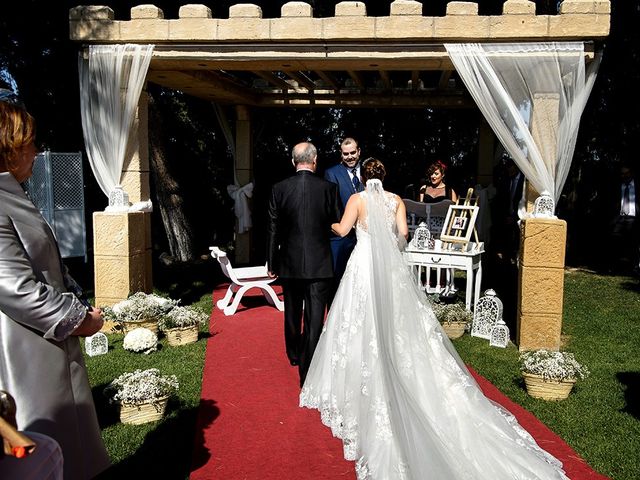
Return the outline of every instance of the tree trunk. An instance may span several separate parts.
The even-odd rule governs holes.
[[[175,259],[181,261],[189,261],[194,259],[192,236],[192,230],[188,220],[185,215],[183,206],[184,202],[178,184],[171,175],[165,156],[163,122],[157,106],[153,96],[149,94],[149,108],[150,126],[149,131],[151,174],[155,183],[156,205],[160,213],[167,238],[171,256]]]

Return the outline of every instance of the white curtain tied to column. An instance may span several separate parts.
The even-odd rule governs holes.
[[[496,135],[527,179],[539,193],[552,197],[556,206],[568,174],[574,152],[580,119],[595,80],[600,60],[599,54],[585,72],[584,44],[580,42],[557,43],[493,44],[445,44],[446,49],[458,73]],[[542,121],[539,115],[534,126],[531,118],[540,112],[532,112],[536,108],[541,108],[541,98],[551,98],[553,106]],[[532,132],[535,128],[540,133],[534,137]]]
[[[79,63],[82,125],[89,163],[101,189],[110,200],[110,206],[105,210],[151,210],[151,201],[141,202],[129,207],[127,194],[122,189],[120,183],[131,128],[153,50],[153,45],[127,45],[93,45],[89,47],[87,59],[80,55]],[[113,205],[111,200],[115,197],[125,198],[125,205]]]
[[[237,233],[246,233],[252,226],[252,219],[248,199],[252,197],[254,185],[252,181],[243,186],[240,186],[236,172],[236,151],[234,137],[225,113],[219,104],[214,103],[213,106],[218,122],[221,127],[234,161],[233,170],[234,184],[227,186],[227,192],[234,201],[234,212],[237,219]]]

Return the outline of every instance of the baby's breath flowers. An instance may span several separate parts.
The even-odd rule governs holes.
[[[150,402],[170,395],[176,392],[180,388],[176,375],[162,375],[158,369],[154,368],[144,370],[138,369],[133,372],[128,372],[121,375],[112,381],[105,389],[105,394],[110,397],[110,402],[125,404],[138,404]]]
[[[153,294],[147,294],[143,292],[137,292],[128,298],[113,305],[112,307],[103,309],[104,314],[106,319],[113,320],[119,322],[140,322],[158,317],[166,313],[176,306],[178,302],[174,300]]]
[[[523,352],[520,356],[520,369],[522,372],[542,376],[545,380],[557,381],[583,379],[587,377],[590,373],[588,369],[577,361],[573,353],[542,349],[538,350]]]
[[[169,311],[161,316],[158,322],[158,326],[160,330],[164,331],[175,328],[182,328],[205,323],[209,317],[206,313],[191,307],[176,306]]]
[[[454,304],[447,304],[435,302],[431,304],[437,319],[440,323],[463,322],[468,323],[472,321],[473,317],[472,313],[466,309],[464,305],[458,303]]]

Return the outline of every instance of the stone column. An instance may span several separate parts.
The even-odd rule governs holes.
[[[101,306],[111,305],[138,291],[144,291],[148,293],[152,291],[151,234],[151,212],[94,212],[93,217],[94,245],[94,274],[96,305]],[[148,146],[148,105],[146,89],[142,91],[132,128],[121,180],[122,185],[132,203],[148,200],[150,196]]]
[[[122,213],[94,212],[93,217],[94,239],[94,258],[95,302],[97,306],[104,306],[111,305],[127,298],[130,294],[140,291],[151,292],[152,288],[151,269],[150,214],[141,212],[126,212]]]
[[[565,246],[567,229],[565,220],[554,219],[530,218],[523,221],[521,229],[521,251],[519,273],[517,343],[520,351],[542,349],[559,350],[563,310]]]
[[[518,293],[517,343],[520,351],[544,348],[558,351],[560,346],[563,306],[564,280],[564,269],[567,227],[565,220],[553,219],[530,218],[523,221],[521,227],[521,236]],[[557,94],[536,94],[533,101],[531,123],[532,134],[546,163],[555,162],[557,138],[559,98]],[[538,194],[527,182],[526,198],[528,212],[533,212],[533,205]]]
[[[250,114],[250,110],[247,106],[239,105],[236,108],[236,169],[236,177],[240,185],[243,186],[250,182],[253,176],[253,143]],[[239,264],[246,264],[250,263],[251,257],[251,231],[236,235],[235,263]]]

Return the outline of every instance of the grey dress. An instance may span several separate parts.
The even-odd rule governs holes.
[[[79,339],[69,334],[86,314],[86,307],[65,286],[65,272],[54,236],[47,224],[10,173],[0,171],[0,388],[13,394],[17,403],[17,422],[20,429],[38,432],[51,436],[60,443],[64,458],[64,476],[66,480],[92,478],[109,466],[109,460],[101,436]]]

